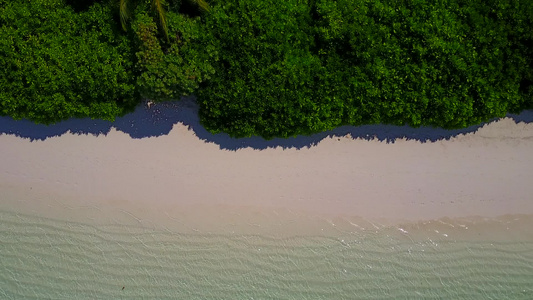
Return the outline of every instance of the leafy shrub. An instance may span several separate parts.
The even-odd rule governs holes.
[[[214,35],[221,60],[215,65],[216,74],[199,92],[200,114],[203,124],[212,132],[225,132],[237,137],[257,134],[267,138],[317,132],[345,124],[355,125],[377,123],[418,126],[427,125],[448,128],[461,128],[532,106],[532,32],[533,2],[525,0],[484,1],[448,0],[435,2],[420,0],[370,0],[262,1],[227,0],[214,5],[205,22]]]
[[[198,17],[194,18],[168,11],[167,20],[169,42],[158,36],[157,26],[154,18],[148,15],[146,7],[140,6],[137,11],[132,25],[135,33],[137,63],[136,68],[138,75],[136,82],[138,88],[143,96],[158,101],[169,100],[192,94],[202,82],[208,80],[215,71],[211,64],[218,59],[209,32],[204,31]]]
[[[9,115],[17,119],[26,118],[42,123],[49,123],[73,117],[87,117],[111,120],[117,115],[122,114],[136,104],[139,98],[135,94],[131,46],[126,38],[116,34],[114,26],[108,21],[113,17],[109,7],[96,4],[86,11],[77,14],[60,0],[10,1],[1,0],[0,5],[0,58],[0,87],[0,114]]]
[[[148,1],[138,1],[132,16],[131,30],[126,34],[120,30],[118,17],[107,1],[34,0],[0,0],[0,87],[0,114],[47,123],[74,117],[85,117],[111,119],[128,111],[138,103],[141,95],[160,102],[197,92],[202,124],[212,132],[226,132],[235,137],[258,135],[268,138],[285,137],[322,131],[346,124],[356,125],[378,123],[418,126],[427,125],[448,128],[461,128],[533,106],[533,1],[525,0],[325,0],[215,0],[209,12],[193,17],[178,14],[178,10],[189,11],[173,0],[166,9],[166,31],[157,29],[157,18]],[[64,2],[73,3],[78,12]]]
[[[232,0],[214,4],[205,21],[207,28],[213,33],[220,60],[215,64],[216,74],[198,91],[201,121],[207,129],[213,132],[225,132],[238,137],[256,134],[269,138],[276,136],[286,137],[300,133],[326,130],[339,125],[342,111],[342,103],[333,97],[329,99],[320,98],[315,95],[315,87],[320,85],[321,75],[324,71],[317,56],[313,55],[314,40],[312,29],[312,21],[307,3],[302,0],[289,0],[285,1],[271,0]]]
[[[503,117],[509,110],[523,107],[526,98],[520,91],[520,82],[531,69],[531,50],[527,53],[520,41],[529,25],[529,38],[531,42],[531,14],[521,14],[519,22],[515,19],[522,8],[531,10],[532,5],[527,1],[469,1],[453,0],[434,2],[409,0],[397,1],[342,0],[336,1],[318,0],[316,4],[318,41],[323,60],[330,75],[345,79],[345,90],[349,92],[342,96],[348,107],[346,111],[357,111],[360,116],[348,115],[345,121],[349,123],[360,122],[352,118],[362,117],[365,123],[381,123],[408,124],[412,126],[430,125],[448,128],[465,127],[495,117]]]

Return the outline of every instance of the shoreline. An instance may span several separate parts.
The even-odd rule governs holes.
[[[495,218],[507,215],[533,215],[533,171],[530,155],[533,151],[533,124],[516,123],[507,118],[482,126],[478,131],[431,143],[400,139],[392,143],[343,137],[326,137],[315,146],[301,149],[268,148],[263,150],[247,148],[234,151],[222,150],[215,144],[202,141],[184,124],[176,123],[168,135],[134,140],[125,133],[113,129],[104,136],[79,135],[68,133],[41,141],[31,141],[8,135],[0,135],[0,188],[8,199],[1,202],[0,209],[74,221],[97,219],[102,216],[108,220],[171,226],[205,232],[236,229],[243,227],[254,228],[259,232],[284,234],[292,230],[295,234],[323,229],[337,220],[361,220],[386,225],[420,222],[445,218]]]

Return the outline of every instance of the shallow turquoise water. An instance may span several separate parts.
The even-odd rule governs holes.
[[[466,237],[455,238],[453,232],[446,235],[431,234],[424,238],[427,231],[420,229],[418,233],[407,233],[391,228],[330,236],[279,238],[246,235],[182,234],[169,231],[129,226],[107,225],[93,226],[4,212],[0,212],[0,299],[7,299],[533,299],[533,241],[527,235],[510,239],[484,238],[470,240]]]

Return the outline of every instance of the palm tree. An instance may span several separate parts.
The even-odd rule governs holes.
[[[166,12],[165,8],[167,4],[165,0],[152,0],[152,7],[156,10],[160,20],[161,27],[168,41],[168,30],[166,22]],[[130,0],[118,0],[119,7],[119,11],[121,22],[122,28],[126,31],[127,29],[126,24],[129,18],[129,6]],[[199,11],[206,11],[210,8],[205,0],[186,0],[201,10]]]

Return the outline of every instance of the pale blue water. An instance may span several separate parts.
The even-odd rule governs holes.
[[[128,226],[93,226],[4,212],[0,212],[0,299],[499,299],[533,299],[533,241],[530,234],[518,234],[509,239],[484,235],[474,240],[474,234],[460,236],[454,230],[446,235],[420,228],[415,232],[404,233],[392,227],[336,236],[277,238],[247,235],[183,234],[168,231]]]

